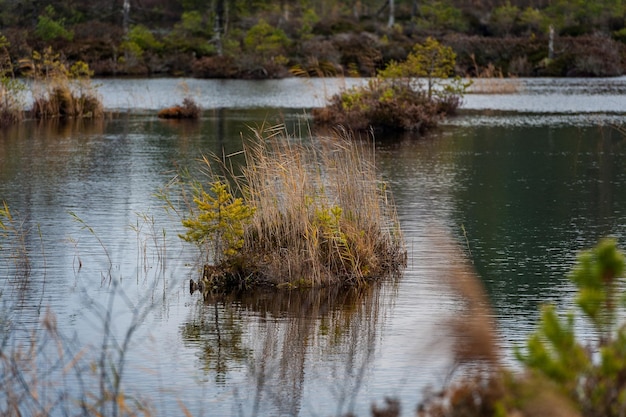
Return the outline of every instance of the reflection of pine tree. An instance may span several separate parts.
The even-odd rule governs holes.
[[[227,376],[231,368],[244,365],[249,357],[251,350],[243,345],[243,323],[242,312],[230,303],[220,303],[216,302],[211,306],[200,304],[198,316],[196,320],[185,324],[182,330],[182,338],[187,346],[198,346],[201,366],[205,373],[215,373],[215,383],[222,385],[227,382]]]
[[[198,316],[182,328],[182,337],[186,347],[197,347],[202,369],[207,374],[213,375],[216,385],[228,385],[230,373],[248,369],[248,379],[254,386],[234,387],[240,400],[250,405],[253,409],[244,411],[243,415],[298,415],[304,406],[303,401],[306,383],[321,377],[315,372],[324,372],[324,384],[330,374],[333,384],[327,388],[336,396],[338,415],[343,415],[354,408],[357,394],[374,353],[382,314],[379,306],[390,305],[389,300],[382,297],[382,285],[373,285],[362,289],[348,289],[326,288],[303,291],[273,291],[270,296],[262,291],[253,293],[247,292],[240,295],[216,296],[209,294],[203,303],[199,304]],[[316,365],[324,363],[322,371]]]

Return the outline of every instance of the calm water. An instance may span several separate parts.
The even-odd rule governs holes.
[[[446,324],[461,312],[461,301],[448,284],[455,278],[451,264],[472,263],[492,304],[505,357],[533,329],[539,304],[548,301],[570,306],[573,291],[564,275],[573,262],[575,252],[592,245],[602,236],[626,237],[626,140],[613,125],[621,123],[626,109],[626,78],[602,80],[518,80],[517,94],[469,94],[463,113],[426,138],[377,137],[377,165],[394,192],[409,251],[409,266],[400,279],[365,291],[262,294],[241,298],[213,300],[205,304],[187,290],[187,281],[197,275],[198,253],[176,236],[182,231],[178,219],[165,211],[154,193],[171,179],[178,166],[195,166],[197,157],[205,152],[237,152],[249,126],[285,122],[292,131],[306,130],[306,111],[348,80],[290,80],[262,82],[185,80],[206,111],[198,123],[165,122],[155,118],[154,110],[180,101],[180,80],[100,80],[105,105],[122,113],[98,123],[40,124],[28,122],[0,133],[0,199],[7,202],[21,225],[29,255],[28,267],[12,258],[21,242],[1,237],[0,289],[6,315],[15,329],[13,345],[27,339],[49,309],[57,316],[58,327],[79,348],[87,345],[85,356],[97,356],[103,345],[102,311],[113,310],[113,336],[121,340],[135,321],[141,324],[130,341],[124,391],[151,400],[160,415],[180,415],[179,399],[194,415],[273,415],[330,416],[352,411],[368,416],[370,403],[391,395],[402,399],[405,415],[410,415],[427,385],[441,386],[450,374],[451,346],[459,342]]]

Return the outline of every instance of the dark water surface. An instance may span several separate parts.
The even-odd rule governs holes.
[[[626,239],[626,138],[610,124],[622,123],[624,79],[613,79],[602,84],[567,81],[558,89],[551,80],[540,80],[514,95],[468,96],[465,112],[428,137],[377,137],[376,163],[393,190],[410,255],[407,269],[399,280],[360,291],[324,291],[253,295],[241,298],[217,298],[206,303],[188,293],[188,279],[197,277],[198,253],[176,236],[182,231],[178,218],[165,212],[155,193],[172,178],[178,166],[194,167],[200,154],[237,152],[249,126],[285,122],[291,131],[306,131],[307,118],[304,109],[328,87],[327,83],[294,95],[300,80],[271,83],[188,82],[207,110],[199,123],[165,122],[146,111],[171,103],[178,80],[107,80],[101,86],[107,107],[133,111],[96,122],[38,124],[30,121],[0,133],[0,200],[6,201],[24,230],[29,266],[13,259],[22,243],[10,237],[0,237],[0,300],[5,307],[2,323],[9,321],[15,329],[12,343],[28,340],[49,309],[55,314],[58,328],[96,359],[103,345],[102,313],[113,299],[113,335],[121,341],[135,319],[140,324],[128,347],[128,364],[123,377],[125,392],[151,400],[159,415],[181,415],[180,402],[194,415],[329,416],[353,411],[360,416],[369,415],[370,403],[391,395],[402,400],[405,415],[410,415],[427,385],[441,386],[449,376],[453,343],[460,343],[445,324],[461,313],[461,302],[448,285],[455,277],[450,264],[472,263],[491,300],[505,356],[510,363],[511,346],[524,340],[537,320],[539,304],[548,301],[570,306],[573,289],[564,277],[577,251],[591,246],[601,237],[610,235]],[[484,99],[493,104],[528,100],[533,94],[551,110],[517,108],[518,112],[490,114],[477,103]],[[564,90],[575,96],[574,101],[559,99]],[[222,106],[228,96],[238,105]],[[611,109],[603,108],[612,100],[619,100]],[[590,98],[582,111],[582,97]]]

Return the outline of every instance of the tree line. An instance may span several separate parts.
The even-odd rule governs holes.
[[[559,37],[600,36],[621,43],[626,40],[626,0],[281,0],[213,0],[209,2],[200,0],[93,0],[88,2],[75,0],[0,0],[0,34],[6,37],[12,58],[17,60],[50,46],[71,60],[84,60],[99,74],[147,74],[151,73],[192,74],[199,76],[250,77],[284,76],[289,71],[303,71],[317,75],[332,73],[370,75],[390,61],[405,58],[415,43],[428,37],[442,39],[453,34],[491,39],[500,38],[544,39],[551,30]],[[538,61],[526,44],[526,54],[534,69]]]

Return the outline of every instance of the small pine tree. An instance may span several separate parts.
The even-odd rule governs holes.
[[[626,293],[620,290],[619,280],[624,272],[624,256],[617,248],[615,239],[604,239],[594,249],[581,253],[570,277],[578,289],[576,304],[582,314],[592,325],[595,331],[597,343],[584,342],[575,332],[573,311],[569,313],[564,321],[559,318],[553,306],[544,307],[539,328],[529,337],[525,353],[517,351],[518,358],[531,369],[554,381],[580,408],[584,416],[594,416],[614,417],[626,415],[626,323],[617,324],[619,306],[626,307]]]
[[[198,210],[198,215],[183,220],[182,224],[188,229],[186,234],[179,236],[185,240],[196,244],[202,248],[207,248],[207,257],[213,251],[214,262],[218,264],[230,261],[238,254],[244,243],[244,227],[252,219],[255,209],[245,204],[241,198],[234,198],[230,192],[227,184],[219,180],[212,183],[209,194],[200,188],[194,200]]]

